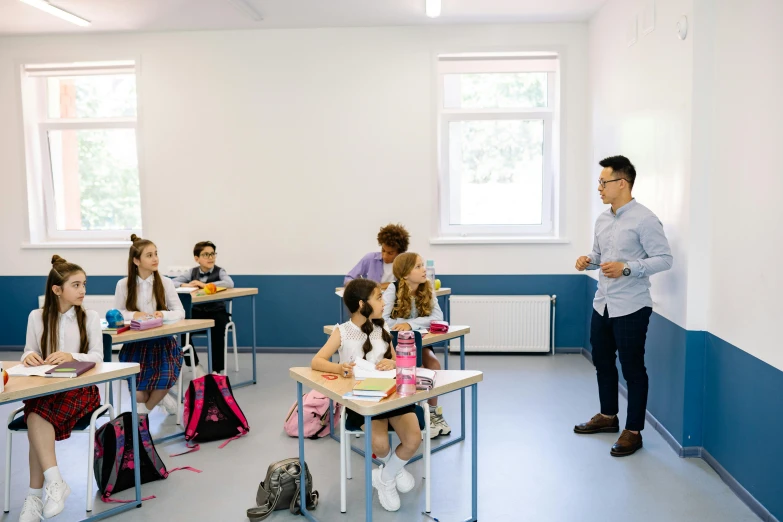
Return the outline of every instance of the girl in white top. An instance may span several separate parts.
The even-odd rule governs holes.
[[[388,286],[383,295],[385,305],[383,315],[385,321],[395,331],[429,329],[431,321],[443,321],[443,315],[432,285],[427,278],[425,265],[420,255],[411,252],[398,255],[393,264],[394,275],[397,282]],[[442,409],[437,406],[437,397],[428,400],[430,407],[431,438],[450,434],[451,428],[442,416]],[[422,351],[422,362],[424,367],[433,370],[441,370],[441,366],[431,347],[424,347]]]
[[[55,255],[47,281],[43,308],[32,311],[29,315],[26,342],[22,360],[25,366],[38,366],[76,361],[101,362],[103,358],[102,336],[99,316],[96,311],[83,309],[82,304],[86,291],[86,275],[81,268]],[[42,517],[51,518],[63,511],[70,489],[60,474],[55,453],[55,441],[67,439],[78,421],[100,407],[100,395],[97,387],[93,385],[24,401],[24,419],[28,428],[30,475],[30,489],[19,518],[20,522],[39,522]],[[44,484],[46,492],[46,504],[42,501]]]
[[[185,319],[185,312],[171,280],[160,275],[158,271],[159,262],[157,248],[153,242],[139,238],[134,233],[131,237],[132,244],[129,251],[128,276],[117,283],[115,294],[115,307],[121,311],[125,320],[140,319],[155,317],[171,322]],[[182,350],[175,336],[144,341],[125,343],[120,351],[119,358],[120,362],[136,362],[140,364],[140,372],[137,376],[137,388],[136,399],[139,413],[146,414],[158,404],[170,415],[176,414],[178,410],[177,401],[166,392],[175,385],[180,373],[182,362]]]
[[[337,326],[325,345],[313,358],[311,367],[315,370],[338,374],[342,378],[352,378],[356,360],[363,358],[376,365],[377,370],[390,370],[396,367],[396,355],[391,343],[391,336],[385,328],[382,317],[383,305],[380,286],[377,282],[366,279],[357,279],[349,282],[344,291],[343,300],[351,314],[350,320]],[[378,491],[381,505],[388,511],[397,511],[400,506],[399,492],[409,492],[415,485],[415,478],[403,467],[417,451],[421,441],[421,428],[413,405],[377,415],[372,418],[372,451],[384,464],[372,471],[372,484]],[[350,410],[346,410],[346,427],[351,430],[364,429],[364,417]],[[389,447],[388,433],[390,425],[397,433],[401,442],[393,453]],[[335,352],[339,352],[340,363],[333,363],[329,360]]]

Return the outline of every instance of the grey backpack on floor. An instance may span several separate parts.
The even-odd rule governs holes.
[[[257,507],[247,509],[247,516],[250,520],[257,521],[264,520],[274,511],[288,508],[295,515],[301,514],[300,504],[301,466],[298,458],[289,458],[271,464],[268,469],[265,480],[260,483],[256,497]],[[318,501],[318,492],[313,490],[312,477],[305,462],[305,471],[307,486],[305,493],[307,511],[316,509]]]

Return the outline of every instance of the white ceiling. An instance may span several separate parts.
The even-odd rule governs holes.
[[[81,28],[16,0],[0,0],[0,34],[85,33],[124,31],[160,31],[324,27],[381,26],[489,23],[566,22],[587,21],[601,6],[605,0],[442,0],[442,16],[435,20],[425,17],[425,0],[51,0],[52,4],[92,22],[91,27]],[[242,4],[248,4],[263,17],[262,21],[254,21],[243,8]]]

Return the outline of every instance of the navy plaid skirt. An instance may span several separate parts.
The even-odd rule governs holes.
[[[35,413],[51,424],[55,431],[55,439],[59,441],[69,438],[74,427],[80,419],[90,414],[100,407],[100,395],[97,386],[92,385],[87,387],[49,395],[24,401],[24,419],[26,423],[30,414]]]
[[[164,338],[128,343],[124,344],[119,354],[119,362],[135,362],[140,364],[140,372],[137,376],[137,391],[162,390],[167,390],[173,387],[179,376],[182,364],[182,349],[174,336]]]

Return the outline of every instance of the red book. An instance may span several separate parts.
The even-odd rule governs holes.
[[[73,378],[78,376],[95,367],[95,362],[87,362],[73,361],[71,362],[63,363],[46,372],[47,377]]]

